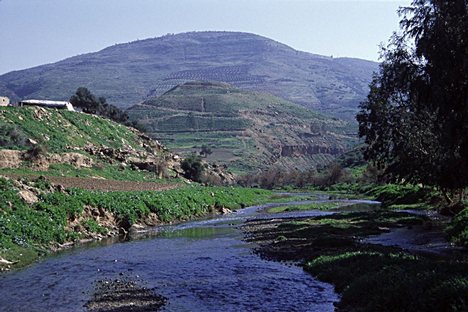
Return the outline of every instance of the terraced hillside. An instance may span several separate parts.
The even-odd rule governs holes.
[[[56,63],[8,73],[0,77],[0,92],[16,99],[32,98],[67,99],[81,86],[88,87],[96,94],[106,97],[108,102],[122,108],[127,108],[148,98],[161,95],[177,85],[193,80],[216,81],[226,82],[242,89],[267,92],[304,106],[343,117],[354,118],[358,103],[365,98],[373,71],[377,69],[377,63],[356,59],[328,57],[302,52],[270,39],[249,33],[227,32],[192,32],[132,42],[113,46],[98,52],[76,56]]]
[[[355,130],[350,123],[339,119],[326,117],[298,105],[268,94],[250,91],[243,91],[224,83],[190,82],[176,87],[162,95],[146,101],[129,109],[128,112],[131,118],[136,119],[146,127],[148,133],[179,153],[198,152],[203,145],[210,146],[213,152],[207,160],[227,165],[232,169],[239,172],[246,172],[258,169],[265,169],[273,165],[302,170],[326,163],[349,148],[356,141]]]

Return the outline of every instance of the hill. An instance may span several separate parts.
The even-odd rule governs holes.
[[[356,59],[327,57],[299,51],[273,40],[253,34],[234,32],[191,32],[115,45],[94,53],[75,56],[56,63],[8,73],[0,76],[0,92],[16,99],[32,98],[67,99],[81,86],[88,87],[96,94],[106,97],[110,103],[122,108],[127,108],[148,98],[161,95],[177,85],[194,80],[219,81],[226,82],[242,89],[267,92],[307,107],[330,113],[341,117],[354,118],[358,103],[365,98],[373,71],[377,69],[377,63]]]
[[[8,173],[13,174],[40,174],[56,176],[89,177],[105,179],[144,181],[158,181],[163,175],[172,176],[177,176],[178,162],[173,160],[174,155],[158,142],[151,139],[138,131],[97,116],[81,113],[35,107],[2,107],[0,111],[0,174]]]
[[[259,169],[266,169],[274,165],[284,168],[302,170],[324,164],[345,151],[356,141],[355,130],[349,122],[324,116],[298,105],[268,94],[250,91],[244,91],[224,83],[196,82],[189,82],[174,88],[162,95],[146,101],[127,110],[131,118],[136,119],[147,128],[147,133],[161,141],[173,150],[181,153],[198,152],[203,145],[210,146],[213,152],[207,160],[217,162],[239,172],[247,172]]]

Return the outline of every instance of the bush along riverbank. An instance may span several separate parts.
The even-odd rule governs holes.
[[[371,183],[367,184],[352,183],[354,184],[340,183],[324,188],[318,189],[319,192],[323,192],[330,195],[330,198],[338,199],[341,198],[366,198],[380,201],[383,208],[396,211],[401,210],[410,210],[431,211],[439,213],[447,217],[447,221],[445,230],[448,240],[454,244],[461,246],[468,247],[468,201],[464,200],[454,201],[450,204],[436,188],[424,187],[408,184],[384,184],[380,185]],[[317,191],[315,188],[308,191]]]
[[[440,253],[433,253],[380,245],[370,243],[366,238],[372,235],[378,235],[392,232],[396,229],[430,228],[433,222],[424,215],[415,215],[404,212],[381,209],[364,211],[361,206],[358,212],[338,212],[332,215],[309,218],[260,220],[247,222],[243,228],[247,240],[256,242],[260,246],[256,251],[263,257],[273,260],[288,260],[299,261],[308,272],[323,281],[332,283],[342,297],[337,306],[338,311],[466,311],[468,307],[468,259],[466,252]]]
[[[0,269],[4,270],[14,267],[20,267],[31,263],[41,256],[49,252],[80,241],[114,236],[147,226],[186,220],[214,213],[218,213],[268,201],[272,193],[264,190],[229,187],[206,187],[195,185],[157,192],[151,191],[124,191],[106,192],[77,189],[65,189],[59,186],[54,186],[40,178],[33,181],[5,179],[0,177]]]

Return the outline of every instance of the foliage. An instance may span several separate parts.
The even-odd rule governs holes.
[[[123,111],[113,105],[108,104],[105,98],[103,97],[96,98],[87,88],[83,87],[79,87],[74,95],[70,99],[70,103],[76,107],[81,108],[83,112],[98,115],[112,120],[121,123],[126,123],[128,119],[128,115]]]
[[[459,263],[446,260],[433,260],[402,253],[367,251],[352,251],[325,256],[321,256],[306,264],[306,269],[322,280],[333,283],[342,295],[339,307],[348,311],[463,311],[467,309],[468,293],[467,265],[463,262]]]
[[[293,211],[310,210],[331,210],[339,207],[343,205],[342,203],[338,202],[318,202],[320,203],[315,203],[299,205],[291,205],[274,207],[267,210],[270,213],[277,213]]]
[[[63,110],[53,110],[49,109],[42,111],[35,107],[7,107],[5,108],[0,108],[0,119],[10,124],[14,124],[17,129],[26,137],[34,140],[46,147],[49,152],[61,152],[68,151],[69,147],[83,147],[92,144],[98,146],[104,146],[112,148],[122,148],[129,145],[138,150],[142,148],[139,145],[137,135],[126,127],[111,121],[86,114],[82,114]],[[24,146],[20,146],[19,149],[24,149]]]
[[[187,157],[181,162],[181,167],[184,172],[184,177],[193,181],[200,182],[205,168],[200,158],[200,157],[195,154],[192,154]]]
[[[237,180],[239,184],[245,186],[257,186],[268,189],[283,187],[289,187],[293,186],[302,188],[307,186],[326,188],[338,183],[350,182],[352,179],[349,172],[341,167],[338,163],[331,163],[330,165],[322,169],[318,172],[314,169],[302,171],[298,170],[289,171],[277,166],[271,167],[267,170],[245,175]]]
[[[283,167],[307,169],[329,162],[333,157],[325,147],[335,147],[342,148],[351,144],[357,139],[351,134],[356,132],[355,124],[331,118],[269,94],[242,90],[228,84],[200,82],[189,82],[176,87],[158,97],[150,98],[140,105],[136,105],[127,111],[132,120],[139,120],[146,126],[148,134],[157,138],[170,148],[175,149],[184,156],[194,152],[198,153],[203,157],[210,155],[210,159],[227,166],[233,171],[245,173],[260,169],[267,170],[272,158]],[[318,149],[317,154],[305,155],[298,157],[278,157],[277,144],[296,146],[314,145],[318,136],[322,138],[320,146],[311,146]],[[306,128],[311,122],[323,130],[321,134]],[[239,131],[249,131],[249,136],[240,135]]]
[[[383,62],[380,67],[380,73],[374,77],[367,100],[361,104],[361,112],[357,115],[360,126],[360,136],[365,136],[367,145],[365,157],[385,169],[385,175],[392,180],[436,186],[446,190],[458,190],[468,186],[468,135],[468,97],[466,86],[468,82],[468,73],[466,66],[468,46],[468,7],[465,0],[414,0],[411,6],[400,11],[403,16],[400,24],[404,34],[394,35],[389,46],[383,50]]]
[[[446,230],[449,237],[453,243],[466,247],[468,247],[468,206],[465,204],[465,208],[454,217],[451,221]]]
[[[424,188],[408,184],[403,185],[399,184],[387,184],[375,186],[370,189],[366,191],[366,194],[371,196],[382,203],[383,206],[385,207],[393,205],[427,203],[434,199],[438,197],[439,195],[434,189],[430,188]]]
[[[198,153],[202,156],[207,157],[207,156],[212,154],[213,152],[211,148],[210,147],[206,145],[202,145],[201,148],[200,152]]]
[[[11,254],[11,250],[18,250],[19,247],[28,249],[47,248],[50,244],[61,243],[79,238],[80,234],[66,228],[67,222],[80,216],[86,206],[100,208],[113,213],[121,226],[129,226],[142,220],[151,212],[155,213],[162,222],[169,222],[177,220],[185,220],[210,213],[216,207],[226,207],[230,209],[235,209],[266,201],[271,195],[270,191],[238,188],[208,187],[197,186],[158,192],[147,191],[133,192],[103,192],[74,189],[67,192],[55,192],[43,194],[37,203],[28,206],[19,196],[18,191],[10,181],[0,177],[0,256]],[[93,220],[89,219],[83,224],[88,231],[102,234],[106,234],[107,230]],[[39,180],[36,186],[44,188],[44,182]]]
[[[100,234],[105,235],[108,233],[108,229],[100,225],[96,220],[92,219],[89,219],[84,222],[84,226],[86,229],[87,230],[91,232]]]
[[[30,146],[27,150],[24,156],[26,160],[30,161],[34,161],[41,157],[41,156],[45,156],[47,153],[47,149],[44,145],[40,144],[37,144]]]
[[[27,137],[23,132],[18,126],[5,123],[2,121],[0,121],[0,148],[21,148],[26,146],[26,141]]]

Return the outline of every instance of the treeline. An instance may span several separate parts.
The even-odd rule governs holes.
[[[432,186],[441,190],[449,203],[463,202],[468,184],[468,39],[468,8],[466,0],[414,0],[411,6],[402,8],[398,11],[403,18],[400,22],[401,32],[395,33],[391,38],[388,46],[382,49],[382,61],[379,72],[374,77],[367,100],[360,104],[360,111],[357,117],[360,136],[366,139],[365,158],[383,170],[388,179],[396,183],[402,182]]]
[[[143,126],[136,121],[129,121],[129,117],[126,112],[111,104],[107,103],[106,98],[102,97],[96,97],[91,91],[84,87],[79,87],[74,95],[70,98],[70,102],[73,106],[78,108],[82,110],[83,112],[100,116],[114,121],[121,124],[135,128],[141,131],[145,130]]]
[[[259,187],[269,189],[289,186],[300,187],[312,186],[315,187],[326,187],[340,183],[350,183],[361,182],[366,183],[377,182],[379,178],[378,170],[374,166],[369,166],[357,177],[352,171],[353,169],[344,168],[338,163],[333,163],[327,167],[319,170],[313,169],[305,171],[293,170],[288,170],[278,167],[273,167],[267,170],[243,176],[238,179],[238,184],[242,186]]]

